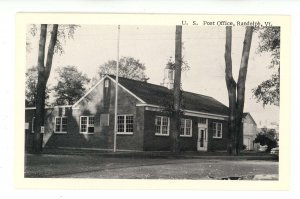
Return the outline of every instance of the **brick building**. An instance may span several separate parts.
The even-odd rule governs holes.
[[[164,81],[163,85],[156,85],[145,82],[128,79],[119,77],[118,102],[117,131],[117,150],[156,151],[170,150],[172,145],[171,138],[172,129],[170,123],[170,109],[173,99],[172,85],[174,73],[171,69],[166,68]],[[115,77],[110,75],[106,75],[78,101],[74,105],[68,106],[57,106],[52,108],[46,109],[45,120],[45,130],[43,138],[43,147],[49,147],[91,148],[96,149],[113,149],[114,141],[114,120],[115,88],[116,84]],[[182,117],[181,122],[180,145],[181,150],[188,151],[209,151],[226,150],[227,142],[228,123],[227,122],[228,108],[224,105],[211,97],[184,91],[182,93]],[[26,108],[26,144],[29,148],[31,144],[33,133],[32,129],[34,120],[34,114],[35,108]]]

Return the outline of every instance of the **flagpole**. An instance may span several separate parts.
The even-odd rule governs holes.
[[[119,50],[120,34],[120,25],[118,25],[117,48],[117,62],[116,75],[116,79],[115,96],[115,109],[114,130],[114,147],[113,151],[116,152],[117,132],[117,115],[118,103],[117,105],[118,99],[118,81],[119,65]]]

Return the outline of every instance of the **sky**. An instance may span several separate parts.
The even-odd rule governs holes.
[[[225,27],[191,27],[183,26],[182,36],[183,48],[183,57],[190,67],[190,70],[182,72],[182,82],[183,90],[210,96],[228,106],[228,95],[225,80],[225,62],[224,58],[225,46]],[[91,78],[96,77],[98,67],[109,60],[116,60],[117,54],[117,26],[89,25],[82,25],[75,31],[73,39],[67,39],[63,46],[65,51],[62,55],[55,54],[52,69],[48,83],[51,86],[55,85],[57,73],[56,74],[55,69],[61,66],[72,65],[77,66],[79,70],[86,74]],[[140,60],[146,67],[146,75],[151,79],[147,82],[157,84],[162,83],[164,72],[164,68],[170,57],[175,57],[175,26],[121,26],[120,31],[120,57],[125,56],[130,56]],[[268,68],[271,60],[269,53],[257,53],[257,49],[259,42],[258,34],[254,33],[251,46],[246,84],[245,101],[244,112],[250,112],[257,124],[261,121],[262,123],[279,122],[279,107],[275,106],[267,106],[263,107],[261,102],[257,103],[256,99],[254,98],[251,90],[263,81],[268,79],[274,71]],[[233,74],[236,81],[241,59],[245,29],[242,27],[233,27],[232,50]],[[38,39],[39,32],[35,37],[28,36],[31,45],[31,49],[26,56],[27,60],[26,67],[31,67],[37,65]]]

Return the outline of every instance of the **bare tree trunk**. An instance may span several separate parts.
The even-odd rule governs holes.
[[[38,80],[37,84],[36,105],[34,129],[33,152],[35,153],[39,153],[43,150],[42,149],[43,134],[41,134],[41,126],[44,126],[45,104],[45,94],[47,82],[51,71],[53,57],[55,44],[56,44],[57,38],[58,25],[53,25],[53,29],[51,35],[51,37],[48,49],[46,65],[46,67],[44,63],[45,57],[45,49],[47,33],[47,27],[46,23],[41,25],[41,30],[39,43],[38,62]]]
[[[237,143],[236,147],[237,154],[239,154],[241,146],[241,140],[243,136],[242,133],[243,133],[242,128],[242,121],[244,105],[245,97],[245,86],[247,74],[249,56],[250,52],[251,43],[252,41],[253,27],[248,26],[247,28],[246,26],[246,31],[244,41],[242,56],[240,66],[239,75],[237,85],[237,106],[236,119],[237,125],[236,129],[237,133]]]
[[[225,55],[225,78],[228,92],[229,102],[229,120],[228,139],[229,139],[228,143],[227,150],[229,154],[235,154],[235,147],[236,141],[235,143],[236,137],[236,133],[235,129],[236,125],[236,120],[235,116],[236,108],[236,83],[233,77],[232,72],[232,61],[231,56],[232,36],[232,27],[227,25],[226,30],[226,34]]]
[[[180,128],[180,118],[181,98],[181,75],[182,55],[182,26],[177,25],[176,28],[175,49],[175,67],[174,88],[174,93],[173,91],[174,102],[173,107],[174,111],[172,117],[171,123],[173,128],[171,129],[173,130],[172,135],[172,141],[173,145],[172,148],[172,152],[179,152],[180,150],[179,142]]]
[[[248,62],[251,44],[253,29],[253,27],[247,27],[244,41],[242,57],[240,67],[239,74],[238,83],[236,83],[232,75],[232,61],[231,57],[232,35],[232,27],[228,26],[226,28],[225,60],[225,78],[228,92],[229,102],[229,133],[228,140],[229,138],[227,150],[229,154],[234,155],[238,155],[240,151],[241,146],[242,132],[242,120],[244,105],[245,89],[245,85],[247,73]]]

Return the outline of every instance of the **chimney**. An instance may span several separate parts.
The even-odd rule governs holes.
[[[162,85],[168,88],[169,89],[173,89],[174,83],[174,78],[175,72],[172,66],[170,66],[172,65],[168,63],[165,68],[164,71],[164,76]]]

